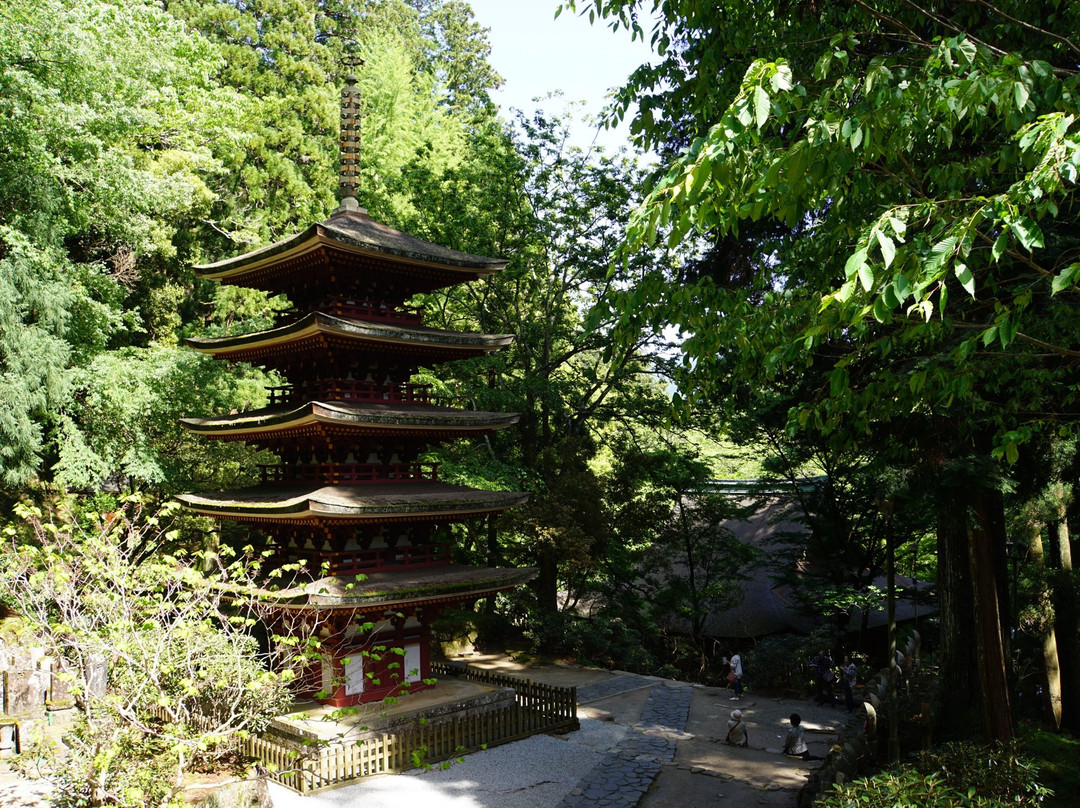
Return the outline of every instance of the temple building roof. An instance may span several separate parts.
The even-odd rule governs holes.
[[[184,418],[180,421],[187,430],[209,437],[250,440],[259,437],[287,436],[302,431],[306,434],[321,433],[397,434],[411,432],[466,435],[487,432],[509,427],[519,420],[519,414],[470,411],[424,404],[388,404],[373,402],[323,402],[315,401],[293,408],[272,407],[248,412],[205,418]]]
[[[322,578],[309,583],[265,594],[278,607],[308,609],[312,607],[331,610],[337,608],[360,609],[370,608],[382,610],[407,604],[411,606],[473,599],[513,588],[528,581],[536,575],[536,568],[485,568],[453,564],[436,567],[368,573],[363,575]]]
[[[401,484],[353,485],[286,485],[258,486],[221,492],[189,493],[177,497],[187,508],[203,514],[246,521],[359,523],[460,519],[499,511],[528,501],[529,493],[488,491],[430,481]]]
[[[426,291],[471,280],[497,272],[506,266],[507,260],[479,256],[458,251],[420,239],[375,221],[362,212],[338,210],[333,216],[281,241],[232,258],[194,267],[202,277],[228,283],[265,288],[281,288],[282,279],[298,271],[301,259],[314,253],[335,253],[338,257],[358,259],[357,265],[362,265],[365,257],[395,264],[398,270],[411,278],[414,291]]]
[[[349,349],[372,348],[387,352],[423,353],[436,356],[441,361],[478,355],[505,347],[513,342],[513,335],[494,335],[458,332],[413,325],[398,325],[393,323],[361,321],[314,312],[292,323],[272,329],[235,336],[208,338],[187,338],[186,343],[195,350],[224,359],[258,362],[283,353],[293,356],[305,350],[317,350],[323,354],[329,346]]]

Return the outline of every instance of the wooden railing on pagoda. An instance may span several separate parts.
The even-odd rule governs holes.
[[[407,383],[399,384],[384,384],[368,381],[340,380],[323,382],[313,382],[300,387],[289,385],[266,387],[270,406],[299,404],[311,401],[378,402],[422,404],[431,404],[430,390],[431,386]]]
[[[423,309],[419,307],[403,306],[388,306],[384,303],[377,303],[367,300],[358,300],[342,297],[332,297],[319,305],[320,311],[335,316],[368,321],[384,321],[412,325],[421,325],[423,321]]]
[[[334,575],[347,575],[357,573],[365,573],[404,567],[414,568],[447,564],[452,561],[453,554],[449,545],[427,545],[419,547],[408,546],[349,551],[334,553],[323,553],[322,557],[328,562],[330,573]]]
[[[375,485],[438,481],[440,464],[415,462],[392,464],[364,463],[299,464],[259,465],[261,484],[281,483],[285,484],[298,483]]]

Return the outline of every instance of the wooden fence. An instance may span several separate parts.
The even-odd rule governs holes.
[[[468,715],[461,715],[358,741],[300,744],[269,735],[238,739],[241,752],[261,761],[271,779],[303,795],[372,776],[399,772],[473,753],[485,748],[522,739],[540,733],[567,732],[578,729],[576,689],[552,686],[468,667],[432,663],[432,674],[439,677],[462,677],[482,684],[512,688],[517,696],[513,704]]]

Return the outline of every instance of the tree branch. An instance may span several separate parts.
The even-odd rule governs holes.
[[[986,0],[965,0],[981,6],[1013,23],[1026,29],[1040,34],[1065,45],[1075,53],[1080,54],[1080,49],[1066,37],[1040,27],[1010,15]]]

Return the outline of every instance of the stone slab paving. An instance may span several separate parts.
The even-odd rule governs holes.
[[[579,704],[584,704],[613,696],[622,694],[647,687],[652,687],[662,680],[653,677],[630,673],[622,673],[604,680],[583,685],[577,688],[577,698]]]
[[[663,766],[671,764],[674,759],[678,739],[684,737],[692,690],[689,686],[658,684],[652,679],[652,689],[642,712],[640,720],[620,743],[617,750],[605,756],[560,803],[559,808],[579,808],[586,806],[601,808],[634,808],[649,790]],[[637,685],[607,693],[607,697],[641,687]],[[634,677],[641,681],[650,677]]]

